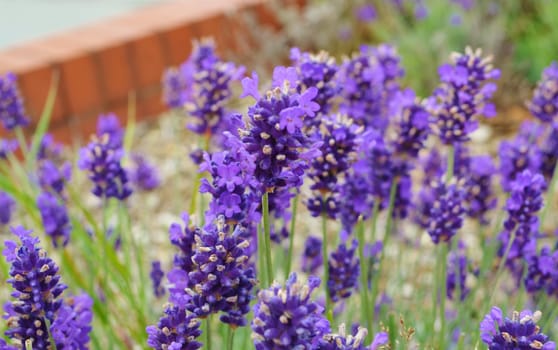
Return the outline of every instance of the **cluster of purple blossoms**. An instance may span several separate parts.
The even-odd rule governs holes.
[[[45,159],[40,162],[37,169],[38,181],[40,186],[43,191],[47,191],[55,193],[59,195],[63,194],[65,185],[70,181],[72,168],[69,162],[64,163],[59,168],[54,162],[49,159]]]
[[[14,290],[10,295],[16,300],[5,305],[9,328],[4,334],[9,338],[17,342],[19,348],[25,348],[29,342],[33,349],[46,349],[53,346],[49,338],[50,332],[57,348],[86,349],[89,339],[88,335],[91,329],[90,325],[92,317],[91,309],[92,301],[90,297],[85,295],[63,299],[61,295],[66,288],[61,282],[58,273],[58,266],[51,259],[47,257],[46,252],[38,247],[39,239],[31,236],[31,231],[26,230],[22,227],[16,227],[11,230],[20,240],[21,244],[7,239],[3,254],[11,265],[9,273],[11,277],[8,281],[12,286]],[[16,347],[5,346],[9,349],[16,349]],[[51,328],[46,329],[49,323]]]
[[[250,122],[246,129],[241,131],[241,138],[246,150],[253,156],[255,166],[254,176],[260,185],[259,191],[271,193],[278,189],[297,187],[301,186],[303,173],[309,166],[309,160],[318,154],[317,145],[312,145],[309,138],[301,131],[304,119],[308,117],[313,118],[320,107],[314,100],[318,92],[316,88],[312,87],[299,94],[290,85],[287,70],[276,70],[273,78],[275,82],[283,81],[283,86],[274,88],[263,96],[258,93],[258,81],[257,74],[253,73],[253,79],[245,78],[242,82],[244,89],[243,96],[251,96],[256,99],[256,104],[248,108]]]
[[[322,241],[319,237],[313,236],[309,236],[305,242],[302,258],[301,270],[306,273],[310,275],[315,275],[318,269],[322,266],[323,262],[322,251]]]
[[[392,47],[383,45],[379,47],[362,46],[359,53],[343,63],[338,74],[338,84],[343,87],[340,94],[343,98],[340,108],[341,112],[354,118],[358,124],[381,131],[385,130],[388,125],[387,115],[390,97],[398,87],[397,79],[402,76],[403,72],[399,65],[399,58]]]
[[[343,243],[338,246],[336,250],[331,253],[328,263],[329,267],[329,279],[327,282],[328,292],[332,301],[336,302],[342,299],[345,299],[351,296],[352,292],[358,285],[360,272],[360,260],[355,254],[358,244],[357,240],[353,240],[351,248],[348,248],[346,243]]]
[[[499,254],[502,258],[513,234],[516,236],[511,243],[511,247],[508,254],[506,263],[510,268],[514,269],[514,262],[534,253],[536,249],[536,241],[539,234],[539,219],[537,214],[543,205],[543,190],[546,186],[545,181],[543,176],[539,174],[533,174],[529,170],[525,170],[517,176],[516,180],[511,183],[511,193],[506,203],[505,209],[508,211],[508,217],[504,223],[504,228],[498,237],[501,243]]]
[[[524,280],[526,290],[531,293],[535,293],[541,291],[545,291],[550,296],[558,299],[558,248],[552,251],[550,247],[546,246],[542,248],[540,253],[531,256],[527,258],[527,274]]]
[[[103,134],[100,138],[93,136],[91,142],[85,147],[81,149],[78,164],[80,169],[88,171],[88,175],[94,186],[92,193],[102,199],[114,197],[122,201],[132,194],[132,190],[129,186],[127,173],[121,164],[123,153],[123,149],[115,149],[111,147],[110,138],[108,134]]]
[[[62,157],[63,145],[55,141],[51,133],[46,133],[41,140],[37,154],[37,160],[41,161],[48,159],[57,163],[62,162]]]
[[[340,202],[339,215],[344,232],[350,233],[357,222],[359,217],[368,218],[373,207],[373,198],[369,194],[370,189],[367,178],[365,177],[366,173],[363,173],[354,171],[348,173],[345,178],[345,183],[340,186],[339,193]]]
[[[172,223],[169,229],[170,240],[172,244],[179,248],[180,251],[174,255],[173,264],[173,269],[168,273],[167,277],[170,283],[169,289],[170,301],[177,305],[185,305],[189,298],[189,296],[183,292],[187,286],[188,278],[188,272],[192,271],[194,266],[193,262],[191,258],[194,254],[195,242],[195,236],[200,229],[196,227],[190,221],[190,216],[186,213],[182,213],[182,220],[184,224],[184,229],[177,223]]]
[[[314,191],[314,195],[308,200],[307,205],[310,211],[313,216],[320,216],[323,212],[330,218],[335,219],[339,211],[339,188],[338,181],[350,168],[352,164],[356,159],[359,140],[359,135],[362,129],[353,124],[352,119],[339,115],[334,118],[324,118],[318,129],[313,136],[321,145],[320,149],[321,155],[313,160],[308,175],[313,182],[310,188]]]
[[[452,64],[444,64],[439,69],[441,84],[435,91],[429,104],[430,111],[434,117],[434,127],[442,142],[447,145],[468,141],[470,133],[478,127],[477,116],[483,115],[490,118],[495,115],[495,106],[488,101],[496,90],[496,84],[487,81],[494,79],[498,79],[500,74],[499,70],[493,68],[491,64],[491,57],[482,58],[480,49],[474,51],[468,47],[464,54],[455,53],[451,56]]]
[[[158,350],[196,350],[201,348],[202,344],[196,340],[201,335],[200,324],[199,320],[181,306],[168,305],[164,310],[165,315],[159,321],[157,326],[151,325],[146,328],[148,335],[147,345],[153,349]]]
[[[223,322],[229,324],[234,327],[246,325],[245,315],[249,312],[249,304],[252,297],[251,293],[255,280],[255,273],[249,262],[249,257],[247,253],[249,242],[243,238],[242,228],[238,226],[230,233],[223,217],[219,217],[215,222],[208,225],[202,230],[194,230],[194,238],[193,253],[190,257],[192,263],[190,270],[186,270],[187,278],[182,272],[182,279],[174,279],[181,274],[169,273],[169,281],[176,286],[170,290],[171,294],[181,293],[181,295],[171,297],[175,300],[187,300],[185,308],[198,317],[204,318],[213,313],[224,312],[219,319]],[[186,287],[180,290],[176,282],[182,283],[186,282]]]
[[[190,130],[202,135],[217,135],[221,132],[229,129],[227,119],[229,114],[226,110],[226,105],[232,96],[231,83],[240,79],[244,72],[244,68],[235,66],[232,62],[224,62],[216,55],[213,43],[203,42],[195,45],[193,52],[189,59],[181,65],[180,70],[172,69],[165,73],[163,79],[164,99],[168,106],[175,108],[184,107],[189,114],[196,119],[195,123],[189,125]]]
[[[497,203],[497,199],[492,187],[492,178],[496,170],[491,156],[474,156],[469,159],[470,163],[465,177],[465,181],[467,210],[467,216],[478,219],[481,224],[488,224],[489,220],[486,216],[488,212],[496,207]]]
[[[541,312],[537,311],[533,313],[529,310],[525,310],[521,312],[514,311],[511,319],[503,316],[502,310],[497,307],[493,307],[489,314],[488,313],[480,324],[481,338],[484,343],[488,345],[489,350],[521,349],[530,350],[556,350],[555,342],[549,341],[549,337],[542,333],[537,323],[541,317]]]
[[[23,127],[29,124],[29,120],[25,111],[23,102],[17,84],[17,78],[13,73],[9,73],[2,77],[0,75],[0,120],[5,128],[8,130],[12,130],[18,127]]]
[[[316,112],[321,115],[326,115],[331,111],[334,99],[340,91],[340,87],[335,80],[336,75],[339,68],[335,62],[335,59],[323,51],[315,55],[306,52],[302,52],[297,48],[292,48],[290,52],[290,58],[293,63],[297,73],[299,85],[298,86],[299,91],[314,87],[318,89],[318,93],[314,100],[321,108]],[[319,122],[318,118],[304,120],[307,126],[314,125]]]
[[[546,130],[545,134],[540,138],[541,142],[539,147],[541,156],[541,161],[540,172],[544,175],[546,180],[549,182],[554,174],[558,160],[558,120],[553,122],[545,128]],[[536,148],[534,144],[531,148]]]
[[[422,199],[425,210],[425,227],[432,240],[436,244],[443,242],[449,242],[451,239],[463,225],[463,222],[466,211],[464,204],[466,193],[461,182],[455,182],[446,184],[438,180],[434,180],[427,194],[423,192],[424,195]]]
[[[506,140],[501,142],[499,146],[500,172],[503,189],[508,192],[511,190],[512,183],[523,171],[528,170],[533,174],[540,172],[542,164],[542,156],[539,148],[534,143],[534,137],[540,136],[540,131],[536,125],[524,123],[521,129],[529,130],[518,134],[513,140]]]
[[[397,130],[396,133],[397,137],[393,143],[396,154],[413,158],[417,158],[420,150],[424,148],[424,145],[430,133],[430,115],[424,106],[418,100],[413,90],[407,89],[395,94],[390,107],[390,114],[395,120]]]
[[[165,275],[165,274],[161,267],[161,262],[157,260],[156,261],[152,261],[151,268],[150,277],[152,281],[153,289],[154,296],[158,298],[162,297],[165,293],[165,288],[161,284],[162,281]]]
[[[10,221],[16,204],[13,198],[8,194],[6,192],[0,191],[0,225],[7,225]]]
[[[17,140],[1,139],[0,140],[0,159],[6,159],[8,155],[16,151],[19,145]]]
[[[212,197],[206,217],[211,220],[223,215],[227,223],[232,225],[240,223],[247,228],[253,226],[251,223],[260,221],[260,217],[257,211],[259,204],[259,198],[256,193],[257,184],[252,174],[255,168],[253,157],[247,153],[239,139],[230,134],[226,134],[224,143],[228,146],[226,150],[211,154],[205,153],[203,162],[200,166],[200,171],[208,171],[212,177],[212,183],[203,177],[200,188],[200,193],[210,193]]]
[[[145,191],[150,191],[155,189],[160,186],[161,181],[157,169],[142,156],[138,154],[134,154],[132,157],[134,164],[134,168],[131,169],[130,175],[130,179],[136,188]]]
[[[552,62],[552,64],[545,69],[539,82],[534,92],[533,97],[528,106],[532,114],[544,123],[551,123],[558,120],[558,62]]]
[[[44,191],[37,197],[37,206],[40,212],[45,232],[51,239],[54,247],[64,246],[69,242],[71,229],[72,228],[64,200],[60,196],[48,191]]]
[[[460,240],[457,246],[457,250],[453,250],[448,254],[446,284],[446,294],[449,299],[463,301],[467,296],[470,290],[466,285],[466,281],[468,269],[469,261],[466,254],[466,245]]]
[[[98,138],[102,138],[104,134],[108,135],[108,147],[115,149],[122,149],[124,141],[124,129],[120,125],[118,117],[113,113],[108,114],[99,116],[97,122],[97,130],[96,130]]]
[[[347,335],[346,329],[344,324],[340,324],[338,334],[326,334],[319,340],[317,345],[311,348],[314,350],[376,350],[379,346],[387,344],[389,340],[388,334],[384,332],[377,333],[372,343],[368,346],[364,346],[364,341],[368,333],[366,329],[361,327],[355,326],[352,327],[352,334]]]
[[[252,329],[252,336],[256,350],[268,350],[313,349],[313,345],[325,335],[330,333],[330,326],[323,314],[323,307],[310,299],[312,292],[321,284],[318,277],[310,277],[307,283],[297,280],[297,274],[291,274],[284,287],[276,283],[266,289],[260,290],[254,309],[254,318],[251,325]]]

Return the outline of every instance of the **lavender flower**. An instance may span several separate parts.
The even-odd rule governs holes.
[[[339,191],[340,202],[339,215],[344,230],[348,233],[352,232],[353,228],[361,215],[364,219],[368,217],[373,207],[373,199],[369,194],[370,188],[366,177],[360,172],[352,172],[346,175],[345,183],[340,186]]]
[[[411,89],[407,89],[396,94],[391,104],[391,114],[397,122],[397,129],[396,133],[397,137],[394,141],[394,148],[396,153],[402,155],[417,158],[419,151],[424,148],[424,144],[430,132],[429,119],[430,115],[424,106],[420,104],[414,93]]]
[[[11,295],[15,300],[11,303],[6,304],[5,309],[10,321],[6,336],[19,342],[22,347],[29,341],[34,349],[45,349],[50,348],[49,331],[52,335],[57,347],[63,348],[65,344],[71,344],[77,349],[85,349],[89,338],[91,315],[91,298],[84,296],[63,300],[61,296],[66,286],[60,282],[58,267],[51,259],[47,257],[46,252],[38,247],[39,239],[31,236],[31,232],[21,227],[12,228],[13,233],[20,239],[21,245],[7,239],[3,254],[11,265],[9,273],[11,277],[8,281],[12,286],[14,290]],[[47,330],[47,319],[51,328]]]
[[[527,273],[525,277],[524,282],[527,292],[534,293],[541,291],[545,291],[550,296],[558,299],[558,249],[551,250],[548,246],[542,248],[540,253],[529,256],[527,260]]]
[[[364,342],[368,332],[365,328],[358,327],[355,333],[353,334],[346,335],[345,323],[339,326],[339,330],[338,334],[327,334],[322,337],[319,341],[317,346],[312,349],[319,350],[365,350],[366,348],[363,343]]]
[[[202,344],[196,340],[202,333],[199,328],[200,322],[191,314],[189,314],[183,307],[170,305],[165,308],[165,315],[161,318],[156,326],[148,326],[146,330],[148,334],[148,338],[147,345],[156,350],[194,350],[202,348]]]
[[[353,124],[351,119],[342,116],[338,116],[334,119],[323,119],[319,129],[314,136],[321,144],[320,150],[322,154],[311,162],[312,166],[308,174],[313,183],[310,188],[314,191],[314,195],[308,200],[307,205],[312,215],[318,216],[325,212],[330,218],[335,219],[339,211],[338,186],[338,180],[342,178],[356,159],[356,153],[359,141],[358,135],[363,130],[357,127]]]
[[[464,54],[455,53],[451,56],[452,64],[444,64],[439,69],[441,84],[435,91],[430,104],[430,111],[435,117],[435,126],[437,133],[444,144],[453,144],[467,141],[470,133],[478,127],[477,117],[482,115],[490,117],[495,115],[495,108],[489,101],[496,89],[496,85],[487,81],[499,78],[500,72],[491,66],[491,57],[482,58],[480,49],[474,51],[467,46]]]
[[[123,147],[124,137],[124,131],[121,127],[118,117],[113,112],[108,114],[99,116],[97,122],[97,135],[101,140],[105,134],[108,135],[108,147],[114,149],[120,149]]]
[[[493,307],[490,313],[488,313],[480,324],[481,338],[484,343],[488,345],[489,350],[518,349],[531,349],[556,350],[555,342],[549,341],[549,337],[540,332],[540,328],[537,324],[541,317],[541,312],[537,311],[533,313],[529,310],[525,310],[521,312],[514,311],[511,319],[503,317],[502,311],[497,307]]]
[[[310,300],[311,292],[319,286],[320,280],[316,277],[310,277],[307,284],[297,279],[297,275],[293,272],[283,287],[275,282],[270,288],[261,290],[258,294],[257,302],[254,307],[254,318],[252,322],[252,336],[256,350],[307,349],[312,349],[314,344],[324,335],[330,333],[330,324],[323,315],[323,308],[317,303]]]
[[[427,231],[435,245],[441,242],[449,242],[452,238],[462,226],[466,209],[464,206],[465,192],[461,183],[451,183],[447,185],[438,180],[434,180],[431,186],[431,190],[430,202],[425,204],[427,211],[426,216],[428,220]]]
[[[160,178],[156,168],[151,164],[143,157],[136,154],[132,156],[132,160],[134,161],[135,165],[130,174],[131,181],[135,186],[137,188],[144,191],[150,191],[160,186]]]
[[[499,256],[503,256],[514,231],[515,231],[515,238],[512,243],[506,262],[510,268],[514,269],[513,265],[514,261],[528,255],[532,254],[536,246],[536,239],[538,235],[538,229],[539,223],[537,212],[543,207],[543,197],[542,192],[545,187],[545,182],[543,176],[539,174],[533,174],[528,169],[519,174],[517,178],[511,185],[511,193],[506,203],[505,207],[508,213],[508,217],[504,223],[504,229],[498,237],[501,243],[499,252]]]
[[[283,88],[276,88],[257,100],[256,104],[248,109],[250,123],[246,129],[241,132],[243,142],[248,153],[253,156],[255,165],[254,176],[260,184],[261,192],[270,192],[283,187],[299,187],[302,183],[302,176],[308,167],[309,160],[317,154],[317,150],[310,144],[310,140],[302,132],[303,120],[307,117],[313,117],[320,106],[313,101],[317,94],[317,89],[312,87],[300,94],[296,93],[286,82]],[[242,85],[249,89],[243,93],[254,97],[259,95],[253,79],[245,78]],[[286,81],[286,77],[277,77],[273,79]],[[302,148],[310,149],[305,152],[301,152]]]
[[[251,291],[255,281],[254,271],[249,264],[246,250],[249,246],[248,240],[240,238],[243,234],[238,226],[231,234],[224,222],[224,217],[219,217],[214,224],[207,225],[203,230],[194,230],[194,239],[193,254],[189,256],[192,263],[189,270],[180,270],[174,269],[169,275],[169,281],[175,285],[170,291],[172,300],[179,301],[186,301],[185,306],[189,311],[199,317],[205,317],[213,313],[222,312],[221,321],[234,327],[246,325],[245,315],[249,310],[249,304],[252,297]],[[183,262],[179,258],[178,263]],[[181,284],[185,285],[184,289]]]
[[[500,168],[500,172],[502,179],[502,186],[504,190],[508,192],[511,190],[512,182],[517,178],[519,174],[525,170],[529,170],[533,173],[537,173],[541,167],[542,161],[542,156],[539,148],[534,143],[530,141],[531,136],[524,133],[518,135],[515,139],[501,142],[499,148]],[[527,127],[527,129],[533,129],[528,125],[524,125],[521,127]]]
[[[363,4],[355,10],[355,15],[359,21],[363,22],[364,23],[368,23],[374,21],[377,17],[377,13],[375,7],[371,4]]]
[[[154,294],[156,298],[160,298],[161,297],[165,294],[165,290],[164,286],[161,285],[162,280],[165,274],[161,267],[161,262],[157,260],[156,261],[152,261],[152,265],[150,275],[152,281],[153,289]]]
[[[0,140],[0,159],[6,159],[8,155],[9,154],[13,153],[18,148],[18,144],[17,140],[1,139]]]
[[[49,159],[44,159],[39,165],[37,172],[39,184],[43,190],[47,191],[51,191],[59,195],[62,195],[66,183],[70,181],[72,168],[69,162],[64,163],[60,168],[54,162]]]
[[[12,130],[18,127],[23,127],[29,124],[29,120],[25,111],[24,105],[17,83],[17,77],[12,73],[8,73],[2,77],[0,75],[0,120],[5,128],[8,130]]]
[[[190,297],[184,291],[187,286],[188,280],[188,273],[193,270],[194,264],[191,258],[194,253],[195,243],[194,237],[199,228],[196,228],[190,221],[189,214],[185,213],[181,215],[184,223],[184,229],[177,223],[172,223],[169,229],[170,242],[181,250],[174,256],[173,264],[173,268],[167,275],[170,285],[169,287],[170,301],[178,305],[184,305],[189,301]]]
[[[8,194],[6,192],[0,191],[0,224],[2,225],[6,225],[9,223],[13,213],[16,204],[12,197]]]
[[[208,42],[195,43],[193,52],[187,61],[183,63],[180,70],[172,69],[166,72],[163,79],[164,100],[171,108],[184,107],[196,121],[188,127],[196,133],[203,135],[217,135],[228,129],[228,113],[225,107],[232,96],[231,83],[240,79],[244,71],[244,67],[237,67],[231,62],[224,62],[216,55],[213,43]]]
[[[91,192],[99,198],[109,198],[113,197],[122,200],[126,199],[132,192],[128,184],[128,177],[126,172],[121,165],[121,160],[123,151],[120,149],[115,149],[111,147],[109,135],[105,133],[100,139],[94,136],[88,146],[81,149],[78,164],[81,170],[87,170],[89,174],[89,179],[93,182],[94,188]]]
[[[539,139],[542,139],[540,146],[541,163],[540,168],[540,172],[544,175],[546,180],[550,182],[555,170],[558,159],[558,120],[544,126],[546,132],[542,135],[541,135]],[[536,150],[535,146],[531,147]]]
[[[476,156],[470,158],[470,164],[465,181],[467,209],[467,215],[472,218],[477,218],[481,224],[485,225],[489,222],[486,216],[488,212],[496,207],[497,201],[492,186],[492,176],[495,172],[495,167],[490,156]]]
[[[71,229],[71,225],[65,203],[55,195],[49,192],[42,192],[37,199],[37,203],[41,216],[45,232],[52,240],[54,247],[59,247],[59,245],[65,246],[69,241],[69,237]]]
[[[550,123],[558,119],[558,62],[552,62],[552,64],[545,69],[539,82],[534,92],[533,97],[528,106],[532,114],[544,123]]]
[[[62,153],[63,145],[54,141],[53,135],[46,133],[43,137],[39,146],[37,154],[37,160],[41,161],[48,159],[57,163],[61,161],[61,157]]]
[[[360,272],[360,260],[355,254],[358,242],[353,239],[351,248],[348,248],[346,243],[343,243],[338,246],[336,250],[331,253],[330,258],[328,262],[329,266],[329,280],[327,281],[327,285],[331,300],[335,302],[350,297],[352,290],[356,288],[358,284],[358,280]]]
[[[340,90],[340,86],[336,82],[335,78],[339,68],[335,62],[334,58],[330,57],[326,52],[321,52],[315,55],[301,51],[297,48],[292,48],[290,52],[290,57],[296,69],[297,75],[297,80],[301,83],[298,85],[299,93],[304,89],[305,90],[311,87],[315,87],[318,91],[314,100],[320,107],[316,114],[327,115],[332,108],[333,100]],[[315,125],[319,122],[319,118],[308,118],[304,121],[307,126]]]
[[[448,256],[447,266],[446,286],[447,284],[446,293],[448,298],[452,300],[457,299],[463,301],[467,296],[470,290],[466,285],[467,269],[469,262],[466,255],[466,245],[460,240],[458,243],[458,249],[450,252]]]
[[[66,298],[64,302],[59,309],[58,314],[51,327],[52,336],[58,349],[75,349],[84,350],[89,349],[88,344],[90,340],[89,334],[92,329],[91,324],[93,316],[92,310],[93,300],[86,294],[84,293],[79,295]]]
[[[321,267],[323,263],[322,252],[322,242],[320,238],[315,236],[310,236],[306,239],[303,253],[301,270],[306,273],[312,275],[316,274],[317,270]]]

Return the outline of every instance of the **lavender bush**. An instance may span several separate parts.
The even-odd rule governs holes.
[[[176,186],[158,173],[165,161],[141,154],[131,142],[133,125],[124,129],[114,114],[100,116],[96,133],[76,157],[45,134],[54,97],[52,92],[41,124],[29,142],[21,131],[27,120],[13,75],[1,79],[0,116],[8,132],[17,131],[18,144],[3,140],[0,161],[0,229],[5,248],[0,270],[4,284],[0,291],[5,321],[1,323],[0,349],[260,349],[554,349],[558,330],[558,241],[555,199],[558,90],[555,63],[545,70],[528,105],[534,117],[519,133],[491,148],[474,141],[484,119],[497,113],[492,99],[500,72],[482,51],[466,48],[438,68],[438,87],[423,97],[404,84],[405,71],[394,45],[362,46],[358,52],[339,61],[324,52],[318,54],[291,49],[292,66],[275,66],[270,83],[219,57],[214,46],[202,41],[182,66],[168,70],[163,77],[165,100],[200,147],[191,154],[196,174],[189,195],[172,190],[172,214],[154,229],[147,225],[161,217],[147,206],[163,189]],[[357,13],[363,22],[374,19],[374,8],[367,7]],[[17,145],[24,151],[21,157],[14,154]],[[35,237],[19,223],[33,229]]]

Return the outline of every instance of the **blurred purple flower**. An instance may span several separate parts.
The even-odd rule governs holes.
[[[17,83],[17,77],[12,73],[8,73],[4,76],[0,76],[0,120],[5,128],[10,131],[18,127],[23,127],[29,124],[29,119],[26,114],[23,101]]]

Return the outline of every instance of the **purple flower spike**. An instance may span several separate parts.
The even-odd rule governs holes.
[[[465,192],[461,184],[457,183],[445,184],[440,181],[434,181],[431,187],[431,193],[430,202],[426,204],[428,221],[427,228],[428,233],[435,244],[442,242],[449,242],[452,238],[462,226],[466,208],[464,206]]]
[[[148,338],[147,345],[153,349],[158,350],[196,350],[201,348],[202,344],[196,340],[202,333],[199,328],[200,324],[197,318],[190,314],[182,307],[169,305],[164,311],[165,315],[161,318],[156,326],[148,326],[146,330],[148,334]]]
[[[13,213],[16,204],[12,197],[6,193],[2,191],[0,191],[0,225],[6,225],[9,223]]]
[[[452,300],[456,299],[457,297],[462,301],[466,298],[469,292],[469,288],[466,285],[467,269],[469,262],[466,255],[466,249],[465,244],[461,241],[459,241],[457,251],[452,251],[448,254],[446,284],[447,297]]]
[[[394,142],[394,147],[397,153],[417,159],[420,149],[424,148],[424,144],[430,132],[430,127],[429,123],[430,115],[424,106],[420,103],[411,89],[407,89],[396,94],[391,104],[391,115],[397,122],[397,137]]]
[[[327,334],[323,336],[315,347],[312,347],[312,349],[319,350],[365,350],[370,348],[364,346],[364,342],[368,332],[365,328],[358,327],[354,330],[352,334],[347,335],[346,333],[345,324],[341,324],[339,327],[339,332],[336,334]]]
[[[161,284],[162,280],[165,275],[165,274],[161,267],[161,262],[159,261],[153,261],[151,270],[150,275],[152,282],[154,295],[158,298],[162,297],[165,293],[165,288]]]
[[[13,73],[9,73],[4,76],[0,76],[0,120],[5,128],[8,130],[12,130],[18,127],[23,127],[29,124],[29,120],[25,111],[23,102],[17,83],[17,78]]]
[[[62,199],[49,192],[42,192],[37,199],[37,205],[39,209],[46,234],[51,237],[54,247],[65,246],[69,241],[70,237],[71,225],[66,206]]]
[[[511,193],[506,203],[505,207],[508,213],[508,217],[504,223],[504,229],[498,237],[501,242],[499,256],[503,256],[510,239],[513,231],[515,231],[515,237],[508,255],[506,263],[514,270],[514,263],[518,262],[519,268],[523,268],[522,258],[531,255],[536,248],[536,240],[538,233],[539,220],[537,214],[543,205],[543,189],[547,186],[543,176],[539,174],[533,174],[528,169],[519,174],[517,178],[511,185]]]
[[[240,96],[240,98],[244,98],[245,97],[250,96],[257,100],[261,99],[261,96],[258,90],[259,88],[259,80],[258,76],[256,72],[252,72],[251,78],[247,77],[243,78],[241,82],[243,88],[243,92]]]
[[[484,343],[488,345],[489,350],[519,349],[532,350],[556,350],[555,342],[549,341],[549,337],[542,333],[537,323],[540,319],[542,315],[540,311],[533,312],[526,310],[520,312],[514,311],[511,319],[503,317],[502,311],[497,307],[493,307],[490,313],[488,313],[480,324],[481,338]]]
[[[89,179],[93,182],[94,188],[91,192],[99,198],[109,198],[113,197],[123,201],[133,192],[129,186],[127,173],[121,165],[121,159],[124,152],[120,149],[111,148],[109,135],[105,134],[100,139],[94,136],[88,146],[81,149],[78,164],[80,169],[88,171]]]
[[[364,23],[368,23],[374,21],[377,17],[377,13],[375,7],[371,4],[365,4],[360,6],[360,7],[356,9],[355,14],[358,20]]]
[[[468,141],[470,133],[478,127],[477,117],[483,115],[487,117],[494,117],[494,107],[489,101],[496,89],[496,85],[488,81],[498,79],[500,74],[499,70],[492,68],[490,56],[483,59],[481,49],[474,51],[467,46],[464,54],[454,53],[451,57],[452,63],[443,65],[439,69],[441,84],[434,92],[430,106],[430,111],[435,117],[435,129],[442,142],[448,145]]]
[[[31,342],[33,349],[47,349],[52,347],[48,334],[52,334],[57,347],[61,348],[86,349],[89,338],[92,300],[85,295],[64,300],[61,295],[67,287],[61,283],[58,273],[59,268],[38,245],[39,239],[31,236],[31,232],[21,227],[12,228],[12,232],[20,239],[20,244],[6,239],[3,254],[11,265],[9,272],[10,278],[7,282],[12,285],[13,291],[11,295],[14,301],[5,305],[5,311],[10,320],[8,330],[4,333],[8,338],[16,340],[20,344]],[[47,319],[51,328],[47,330]]]
[[[319,286],[320,280],[316,277],[310,277],[307,283],[298,280],[294,272],[289,278],[284,287],[275,282],[272,286],[267,289],[262,290],[258,293],[257,302],[254,307],[254,318],[252,322],[252,336],[256,350],[272,350],[309,349],[324,335],[330,333],[330,326],[323,314],[323,308],[317,303],[310,300],[311,293]]]
[[[552,64],[545,69],[539,82],[534,92],[533,97],[528,106],[532,114],[544,123],[550,123],[554,121],[558,121],[558,62],[552,62]]]
[[[0,139],[0,159],[6,159],[8,155],[9,154],[13,153],[18,147],[18,140]]]
[[[108,147],[115,149],[120,149],[123,147],[124,137],[124,131],[120,125],[118,117],[114,113],[110,113],[105,115],[99,115],[97,123],[97,135],[101,140],[105,134],[108,135]]]
[[[132,169],[130,176],[132,182],[135,186],[137,188],[144,191],[151,191],[159,187],[161,181],[158,173],[156,168],[143,157],[139,155],[135,154],[132,158],[136,166]]]
[[[466,200],[468,204],[467,216],[478,219],[481,224],[486,225],[489,221],[486,216],[489,211],[495,208],[497,204],[497,200],[492,187],[492,177],[496,170],[491,157],[489,156],[476,156],[470,158],[470,164],[467,175],[465,177],[466,181],[465,186],[467,192],[466,196]]]
[[[542,248],[540,253],[529,256],[527,260],[528,271],[524,281],[527,291],[531,293],[536,293],[540,291],[545,291],[550,296],[554,298],[558,298],[558,246],[552,251],[550,247],[546,246]]]
[[[54,162],[49,159],[44,159],[40,164],[37,172],[39,180],[39,184],[44,191],[51,191],[59,195],[63,195],[65,184],[69,182],[71,178],[71,172],[72,168],[69,162],[64,163],[62,166],[58,167]]]
[[[322,253],[322,242],[320,238],[315,236],[309,236],[305,242],[304,250],[302,258],[302,271],[311,275],[315,275],[318,269],[322,266],[323,262]]]
[[[350,297],[353,291],[357,286],[360,273],[360,260],[355,254],[358,244],[357,240],[353,240],[351,248],[348,248],[346,243],[340,244],[336,250],[331,253],[330,258],[328,262],[329,266],[329,279],[327,284],[331,299],[335,302]]]

